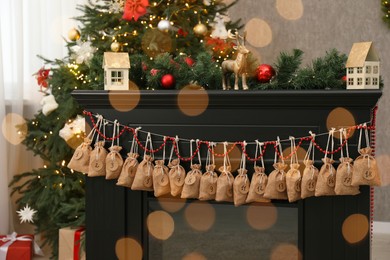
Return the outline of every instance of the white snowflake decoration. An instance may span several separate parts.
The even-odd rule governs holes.
[[[33,223],[33,219],[34,215],[37,211],[29,207],[27,203],[26,206],[22,209],[18,211],[15,211],[18,213],[21,223],[28,222],[29,222]]]
[[[85,63],[89,63],[97,49],[94,47],[93,47],[91,42],[89,41],[84,42],[78,41],[76,46],[74,46],[71,48],[74,53],[73,52],[72,58],[74,58],[76,62],[76,63],[80,64]]]
[[[123,12],[124,4],[124,0],[114,0],[108,4],[109,6],[109,11],[113,13],[119,13]]]

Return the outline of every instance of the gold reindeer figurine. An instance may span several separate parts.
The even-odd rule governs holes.
[[[248,87],[246,81],[246,60],[249,50],[245,47],[245,43],[246,31],[243,36],[240,36],[237,31],[233,35],[230,29],[228,32],[228,38],[233,39],[237,41],[237,46],[232,47],[237,51],[237,55],[235,60],[226,60],[222,62],[222,81],[223,91],[231,88],[230,86],[229,77],[231,73],[234,73],[235,77],[234,90],[238,90],[239,88],[238,84],[239,76],[243,77],[242,78],[242,89],[247,91]],[[240,39],[242,39],[242,43],[241,45]]]

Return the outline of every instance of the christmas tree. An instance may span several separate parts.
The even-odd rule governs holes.
[[[221,0],[162,0],[158,1],[138,0],[100,0],[79,7],[83,15],[75,18],[82,23],[80,28],[70,29],[66,45],[70,54],[64,59],[51,60],[42,57],[46,66],[37,72],[36,77],[41,89],[46,95],[42,101],[43,106],[33,119],[27,121],[28,131],[23,144],[44,160],[43,167],[15,176],[11,184],[14,193],[19,192],[22,196],[17,202],[21,208],[27,204],[36,210],[34,221],[36,232],[44,234],[44,242],[51,246],[54,259],[57,255],[59,228],[67,226],[79,226],[84,224],[85,218],[84,186],[85,178],[83,173],[75,172],[67,167],[75,148],[83,141],[83,119],[79,116],[83,111],[71,96],[71,92],[76,89],[93,90],[103,89],[104,75],[102,67],[103,54],[108,51],[128,53],[131,61],[130,83],[140,89],[178,88],[195,82],[205,88],[219,88],[221,84],[221,76],[219,64],[234,54],[233,43],[227,40],[227,29],[238,29],[238,22],[223,22],[219,31],[214,30],[217,36],[212,36],[214,19],[222,17],[227,21],[226,12],[232,4],[226,6]],[[165,75],[172,75],[175,84],[163,84],[160,79]]]

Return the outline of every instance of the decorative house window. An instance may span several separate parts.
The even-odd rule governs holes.
[[[371,66],[366,66],[366,73],[371,73]]]
[[[363,81],[362,78],[357,78],[357,85],[362,85]]]
[[[112,71],[111,74],[111,80],[112,84],[118,85],[122,85],[123,83],[123,75],[122,71]]]
[[[354,72],[354,68],[348,68],[348,72],[349,74],[353,74]]]
[[[372,84],[371,83],[371,79],[372,78],[368,77],[367,76],[365,84],[368,85]]]
[[[357,73],[361,74],[362,72],[363,74],[363,68],[362,67],[358,67],[357,69]]]
[[[348,78],[348,85],[353,85],[354,83],[354,78]]]
[[[378,85],[378,81],[379,83],[378,78],[373,78],[372,83],[374,85]]]
[[[376,64],[376,66],[373,66],[373,72],[374,74],[378,74],[379,72],[379,68]]]

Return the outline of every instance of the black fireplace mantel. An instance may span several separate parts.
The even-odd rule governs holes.
[[[182,92],[177,90],[165,91],[90,91],[76,90],[71,94],[83,108],[93,113],[100,114],[110,120],[116,119],[121,123],[132,126],[142,126],[143,130],[173,136],[178,135],[184,138],[198,138],[204,140],[274,140],[276,136],[287,137],[291,135],[298,136],[307,136],[309,129],[319,134],[327,131],[326,119],[329,113],[334,109],[340,107],[344,108],[352,114],[356,123],[370,122],[372,111],[381,95],[381,90],[318,90],[294,91],[207,91],[208,105],[204,113],[197,116],[187,116],[178,109],[177,98],[180,94],[196,98],[198,94],[204,97],[204,93],[194,90]],[[116,259],[115,242],[122,237],[132,237],[142,245],[144,259],[152,259],[148,250],[148,234],[145,223],[153,197],[150,193],[130,190],[115,185],[116,180],[106,180],[102,177],[86,178],[86,249],[88,259]],[[272,203],[278,207],[295,207],[298,211],[298,247],[304,259],[328,260],[332,259],[365,260],[370,258],[370,234],[357,244],[348,244],[342,236],[341,229],[344,220],[352,214],[363,214],[370,222],[370,187],[361,187],[361,194],[354,196],[313,197],[292,204],[276,201]],[[139,95],[139,102],[135,108],[126,112],[121,112],[112,107],[110,99],[114,99],[117,105],[126,105],[133,97]],[[357,134],[350,139],[350,157],[357,157]],[[268,158],[266,168],[270,172],[272,160]],[[321,155],[318,151],[315,160],[320,164]],[[324,147],[327,140],[318,140],[319,144]],[[128,151],[128,147],[122,150],[124,156]],[[129,140],[121,140],[125,143]]]

